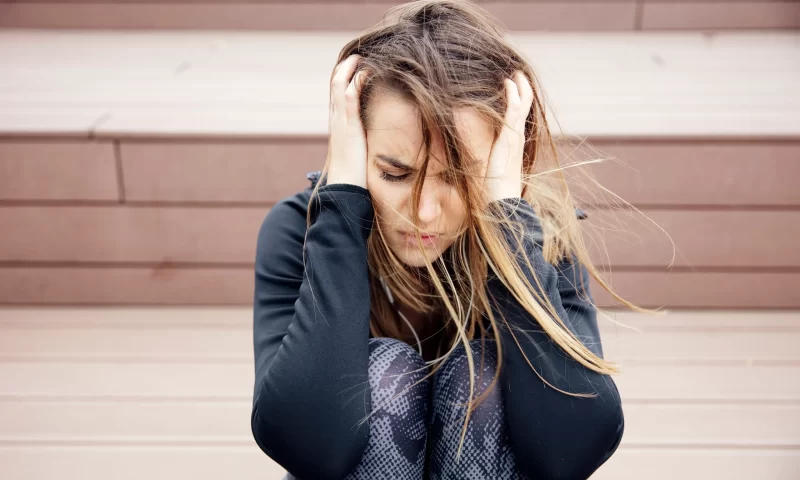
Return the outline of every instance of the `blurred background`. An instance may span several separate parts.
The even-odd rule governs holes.
[[[323,167],[326,145],[328,79],[339,49],[359,30],[375,23],[395,1],[289,0],[0,0],[0,478],[17,480],[64,479],[279,479],[283,472],[252,441],[249,424],[253,377],[251,305],[255,235],[271,204],[309,185],[305,173]],[[621,362],[625,371],[618,379],[626,413],[626,434],[618,453],[592,478],[629,480],[720,479],[800,480],[800,27],[800,3],[796,0],[503,0],[482,4],[512,31],[511,37],[538,71],[561,137],[585,141],[578,149],[565,151],[570,162],[605,156],[617,159],[587,167],[603,185],[638,208],[654,222],[613,210],[614,197],[580,196],[599,263],[622,295],[640,305],[670,309],[667,315],[654,317],[616,311],[610,296],[594,291],[611,316],[639,331],[601,322],[607,358]]]

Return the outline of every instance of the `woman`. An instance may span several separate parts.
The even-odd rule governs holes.
[[[576,211],[555,161],[555,153],[533,72],[482,10],[466,2],[425,0],[393,8],[381,23],[344,46],[332,76],[329,151],[320,182],[276,205],[266,217],[258,237],[254,307],[255,383],[251,430],[261,449],[290,472],[288,478],[317,479],[517,479],[586,479],[615,452],[624,430],[620,397],[610,376],[617,368],[603,359],[595,312],[588,290],[589,274],[596,275],[581,239]]]

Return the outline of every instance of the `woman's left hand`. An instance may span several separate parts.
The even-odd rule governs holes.
[[[522,193],[522,167],[525,142],[525,126],[533,102],[533,91],[530,83],[521,71],[516,71],[513,78],[504,80],[507,99],[507,107],[505,117],[505,124],[493,146],[488,163],[485,182],[489,201],[520,197]]]

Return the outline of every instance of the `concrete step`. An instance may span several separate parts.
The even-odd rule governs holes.
[[[201,2],[186,0],[30,0],[14,1],[4,0],[0,5],[0,27],[13,28],[178,29],[211,29],[291,31],[363,30],[378,21],[389,7],[402,2],[387,0],[306,0],[299,2],[284,0],[205,0]],[[580,0],[491,0],[478,2],[511,30],[574,31],[694,30],[753,29],[790,29],[800,27],[800,3],[794,0]]]
[[[0,32],[0,57],[7,59],[0,87],[0,223],[6,233],[0,239],[0,304],[249,304],[252,300],[252,267],[256,231],[271,205],[308,185],[304,173],[322,168],[326,149],[327,79],[338,49],[353,33],[83,32],[17,30]],[[602,158],[611,160],[569,172],[576,198],[590,213],[587,229],[595,261],[610,273],[615,289],[642,305],[681,308],[792,308],[800,305],[800,260],[792,241],[800,231],[800,194],[793,181],[800,173],[800,61],[800,34],[771,32],[707,35],[684,33],[513,34],[512,40],[528,55],[540,75],[560,139],[586,142],[562,148],[566,163]],[[615,211],[616,197],[582,187],[585,170],[647,216]],[[609,296],[597,291],[599,302],[612,302]]]
[[[22,480],[50,479],[55,469],[83,479],[108,478],[133,479],[151,476],[153,471],[195,478],[279,479],[284,471],[260,451],[252,440],[249,423],[252,391],[252,311],[247,308],[0,308],[0,476]],[[750,480],[756,470],[770,474],[765,479],[794,480],[800,447],[800,354],[796,346],[800,336],[800,315],[796,312],[685,311],[659,316],[609,312],[613,319],[637,330],[624,329],[601,317],[600,324],[606,358],[622,363],[623,373],[616,378],[625,410],[626,430],[620,450],[591,478],[622,480],[692,478],[718,478]]]
[[[0,56],[5,59],[0,91],[0,131],[9,134],[61,134],[95,138],[168,137],[323,137],[327,131],[328,80],[339,50],[356,33],[120,32],[0,30]],[[800,36],[796,33],[730,33],[724,34],[656,33],[552,34],[518,32],[509,37],[535,66],[553,114],[567,135],[624,138],[796,137],[800,128],[800,98],[795,94],[800,71]]]

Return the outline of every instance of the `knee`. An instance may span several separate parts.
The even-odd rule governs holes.
[[[418,381],[423,389],[427,389],[427,381],[421,382],[430,371],[422,357],[408,344],[399,340],[388,338],[370,338],[369,343],[369,381],[373,389],[388,390],[399,393],[405,389],[413,387]]]
[[[399,358],[411,367],[418,368],[427,367],[420,354],[410,345],[400,340],[383,337],[369,338],[369,351],[370,363],[375,362],[386,361]]]
[[[473,409],[470,421],[472,425],[495,425],[498,418],[503,416],[503,411],[501,384],[496,379],[498,361],[495,341],[472,340],[469,346],[473,361],[472,377],[474,381],[474,390],[472,394],[472,401],[477,403]],[[436,373],[433,384],[433,400],[434,410],[445,419],[466,412],[466,406],[470,399],[470,371],[466,349],[460,344]]]
[[[469,342],[469,352],[472,358],[474,370],[473,371],[475,380],[487,377],[493,378],[497,368],[497,351],[495,342],[492,340],[487,340],[481,343],[481,340],[473,340]],[[437,372],[437,381],[456,381],[469,383],[470,373],[467,351],[463,344],[459,344],[454,350]]]

